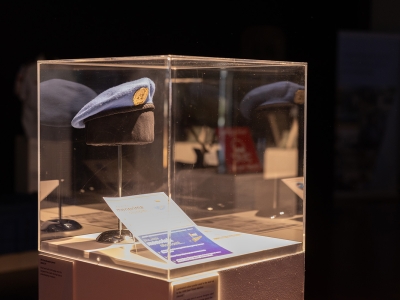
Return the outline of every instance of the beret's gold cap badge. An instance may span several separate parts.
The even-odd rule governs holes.
[[[303,90],[297,90],[294,97],[294,103],[299,104],[304,104],[305,96],[305,91]]]
[[[143,104],[146,100],[149,92],[148,88],[144,87],[142,87],[135,92],[133,96],[133,101],[134,105],[139,105]]]

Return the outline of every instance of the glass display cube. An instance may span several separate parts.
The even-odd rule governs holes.
[[[39,251],[167,280],[208,271],[304,252],[305,196],[305,115],[307,72],[307,63],[220,58],[162,55],[152,56],[38,61],[39,199]]]

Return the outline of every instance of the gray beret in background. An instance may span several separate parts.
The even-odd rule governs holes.
[[[51,79],[40,83],[40,121],[42,125],[58,127],[71,127],[71,121],[75,114],[86,104],[92,99],[97,96],[96,92],[84,85],[74,82],[61,79]]]
[[[286,105],[295,104],[295,96],[298,91],[304,91],[304,86],[288,81],[281,81],[257,87],[246,94],[240,104],[240,110],[243,116],[250,120],[252,114],[255,110],[259,110],[274,105]]]

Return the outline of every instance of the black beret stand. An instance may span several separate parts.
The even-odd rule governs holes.
[[[118,222],[117,227],[119,229],[113,230],[105,231],[100,234],[96,239],[98,242],[107,243],[135,242],[135,240],[131,232],[127,229],[123,229],[121,220],[118,217]],[[122,197],[122,145],[117,145],[118,153],[118,197]]]
[[[77,230],[82,228],[82,225],[76,221],[71,219],[66,219],[62,217],[63,192],[63,188],[66,184],[63,178],[66,177],[65,170],[62,163],[58,163],[56,168],[56,172],[58,180],[57,192],[58,212],[58,218],[49,220],[41,225],[41,230],[48,232],[59,232],[72,231]],[[57,146],[57,151],[55,151],[59,154],[58,161],[63,163],[68,155],[65,150],[70,148],[62,140],[68,140],[70,136],[70,132],[69,128],[62,128],[50,126],[42,126],[42,132],[46,132],[44,136],[52,137],[48,140],[53,141],[58,141]],[[56,131],[53,129],[56,128]]]
[[[48,221],[48,225],[41,229],[47,232],[57,232],[72,231],[77,230],[82,228],[82,225],[76,221],[75,220],[62,218],[62,203],[63,203],[60,190],[61,188],[61,181],[57,189],[58,207],[58,219],[53,219]]]
[[[60,179],[59,185],[57,190],[58,206],[58,215],[59,215],[58,219],[50,220],[50,222],[54,222],[54,224],[50,225],[47,229],[48,232],[53,232],[70,231],[77,230],[82,228],[82,225],[76,221],[75,220],[62,218],[62,206],[63,200],[62,202],[61,192],[62,182]]]
[[[283,104],[270,105],[256,109],[254,113],[254,119],[258,121],[263,131],[267,131],[267,126],[269,126],[271,131],[274,138],[275,145],[278,145],[280,139],[279,132],[278,124],[276,122],[275,118],[272,117],[275,110],[282,110],[284,109],[289,110],[296,106],[292,103],[281,103]],[[273,180],[273,196],[272,207],[265,207],[259,210],[256,214],[256,216],[263,217],[271,218],[272,219],[282,217],[287,217],[292,216],[296,213],[289,208],[283,207],[279,204],[279,180],[276,176]]]
[[[117,146],[118,154],[118,197],[122,197],[122,145],[144,145],[154,142],[154,105],[150,103],[129,108],[115,109],[98,114],[85,120],[86,136],[86,144],[94,146]],[[118,218],[118,229],[102,232],[95,240],[102,243],[134,243],[135,239],[130,231],[122,228],[122,222]]]

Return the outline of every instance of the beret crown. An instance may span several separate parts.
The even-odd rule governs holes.
[[[83,107],[80,110],[71,121],[71,125],[76,128],[84,128],[86,119],[95,115],[106,111],[120,108],[139,107],[145,104],[152,104],[152,101],[155,90],[155,84],[150,78],[145,77],[140,79],[124,83],[106,90],[93,99]]]

